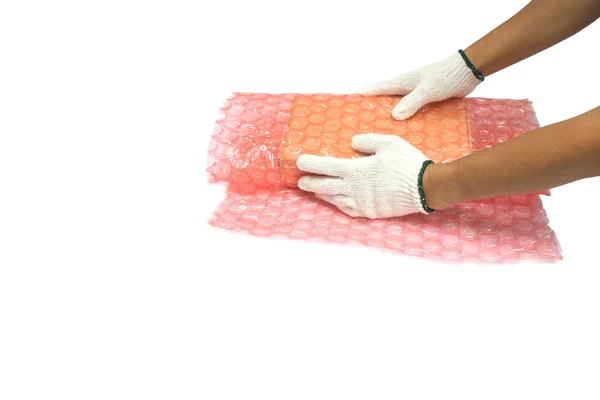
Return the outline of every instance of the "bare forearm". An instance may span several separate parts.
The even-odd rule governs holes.
[[[507,21],[467,48],[465,52],[473,64],[484,76],[488,76],[548,48],[577,33],[600,17],[600,0],[533,0],[528,5]]]
[[[435,164],[428,167],[424,176],[424,189],[428,205],[435,209],[441,209],[458,203],[496,197],[533,193],[553,188],[581,179],[600,175],[600,107],[577,117],[529,132],[499,145],[472,154],[447,164]]]

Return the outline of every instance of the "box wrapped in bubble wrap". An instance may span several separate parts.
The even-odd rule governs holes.
[[[560,247],[543,208],[540,195],[548,192],[465,203],[427,215],[417,214],[395,218],[376,220],[350,217],[334,207],[296,188],[297,180],[302,174],[295,165],[301,153],[350,158],[366,156],[353,150],[350,145],[352,137],[357,134],[372,132],[397,135],[407,140],[435,162],[447,162],[497,144],[523,133],[539,127],[531,102],[524,100],[505,100],[474,98],[448,100],[423,107],[416,115],[405,121],[396,121],[391,116],[391,110],[400,99],[390,96],[367,97],[358,95],[237,93],[229,97],[223,106],[210,141],[207,171],[211,182],[229,182],[227,197],[208,220],[213,226],[260,236],[275,236],[372,246],[408,255],[451,261],[498,262],[513,262],[521,260],[551,261],[561,259]]]

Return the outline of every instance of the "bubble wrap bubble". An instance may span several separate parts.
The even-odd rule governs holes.
[[[508,263],[523,260],[561,260],[560,248],[554,233],[548,226],[548,221],[539,196],[533,195],[513,197],[466,203],[428,215],[416,214],[396,218],[373,220],[350,217],[328,204],[301,190],[287,187],[271,188],[260,188],[234,184],[229,187],[227,197],[208,222],[213,226],[247,233],[258,236],[269,236],[363,245],[385,249],[407,255],[454,262],[463,261],[494,263],[504,262]]]
[[[296,157],[304,153],[348,157],[362,157],[349,146],[354,134],[372,132],[400,135],[436,162],[446,162],[500,143],[539,126],[531,103],[525,100],[453,99],[426,106],[408,121],[395,121],[389,114],[399,98],[325,94],[305,95],[292,94],[274,95],[249,93],[232,95],[224,104],[211,140],[208,165],[209,180],[230,182],[227,197],[208,221],[214,226],[261,236],[281,236],[292,238],[367,245],[410,255],[449,261],[510,262],[521,260],[561,260],[560,247],[537,194],[488,200],[463,204],[428,215],[417,214],[398,218],[375,220],[350,217],[333,207],[294,187],[301,173],[295,166]]]
[[[296,166],[297,158],[302,154],[312,154],[348,158],[362,157],[366,155],[355,151],[351,146],[352,137],[357,134],[374,132],[400,136],[416,147],[435,162],[450,161],[471,153],[466,116],[466,107],[463,99],[453,99],[426,105],[409,120],[397,121],[390,115],[399,98],[389,96],[367,97],[356,95],[319,95],[298,95],[295,99],[288,128],[284,133],[279,156],[279,163],[282,181],[294,187],[302,173]]]
[[[281,182],[278,164],[278,158],[283,136],[287,130],[295,95],[291,94],[274,95],[266,94],[234,94],[225,100],[218,117],[210,143],[207,168],[209,182],[223,181],[228,182],[250,182],[261,185],[273,185]]]

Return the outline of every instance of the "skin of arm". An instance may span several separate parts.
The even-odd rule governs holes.
[[[600,175],[600,107],[571,119],[529,132],[502,144],[477,152],[452,162],[428,165],[423,176],[423,188],[427,205],[434,209],[442,209],[459,203],[504,196],[512,196],[543,191],[581,179]],[[465,52],[469,59],[484,76],[488,76],[548,48],[580,31],[600,17],[600,0],[532,0],[529,4],[507,21],[467,48]]]
[[[529,132],[496,146],[482,150],[449,163],[433,164],[427,168],[423,177],[423,186],[427,204],[434,209],[442,209],[459,203],[497,197],[526,194],[546,190],[585,178],[600,176],[600,106],[579,116]]]
[[[600,0],[533,0],[515,15],[466,49],[465,53],[472,63],[484,76],[488,76],[544,50],[579,32],[600,17]]]
[[[529,132],[500,145],[470,155],[450,163],[430,165],[425,172],[423,184],[428,205],[435,209],[441,209],[458,203],[488,198],[532,193],[549,189],[577,180],[600,175],[600,107],[571,119]],[[600,17],[600,0],[533,0],[510,19],[467,48],[465,52],[473,64],[484,76],[488,76],[548,48],[582,30]]]

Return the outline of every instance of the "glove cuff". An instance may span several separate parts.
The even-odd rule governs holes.
[[[473,64],[469,59],[462,49],[459,49],[458,52],[464,61],[466,65],[472,72],[474,76],[478,79],[483,82],[485,78],[484,77],[482,73],[478,70],[476,68]]]
[[[423,185],[423,177],[426,169],[429,165],[435,163],[431,160],[427,160],[422,163],[422,165],[418,175],[417,186],[420,203],[424,213],[433,213],[435,210],[429,207],[426,202]]]
[[[480,73],[476,73],[469,66],[463,57],[459,52],[455,52],[441,63],[438,74],[438,89],[439,95],[433,97],[441,99],[446,99],[450,97],[464,97],[471,93],[483,81],[475,75]],[[484,75],[480,75],[482,79]]]

